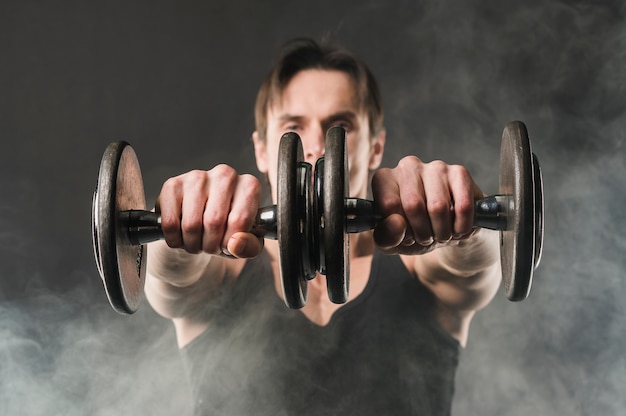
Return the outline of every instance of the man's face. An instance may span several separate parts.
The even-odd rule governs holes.
[[[363,198],[367,196],[369,171],[377,168],[381,161],[384,144],[384,132],[373,139],[370,135],[367,114],[359,109],[354,82],[350,76],[344,72],[332,70],[304,70],[294,76],[283,91],[282,96],[268,109],[266,141],[259,141],[257,132],[253,135],[257,165],[260,171],[267,174],[270,182],[273,202],[276,201],[277,164],[279,140],[284,133],[294,131],[300,136],[303,146],[305,161],[313,165],[323,155],[326,131],[331,127],[340,125],[346,130],[348,157],[350,176],[350,196]]]

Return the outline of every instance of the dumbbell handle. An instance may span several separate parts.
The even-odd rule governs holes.
[[[140,210],[127,210],[120,212],[120,220],[128,232],[129,241],[133,244],[140,245],[159,240],[163,238],[160,215],[152,211]],[[492,195],[475,202],[474,227],[486,228],[494,230],[507,230],[507,212],[509,208],[510,198],[504,195]],[[359,198],[346,198],[345,202],[346,210],[346,232],[351,233],[358,233],[375,228],[380,219],[374,208],[373,201]],[[252,232],[260,237],[272,239],[277,239],[276,205],[262,207],[257,213]]]
[[[122,225],[122,229],[128,229],[128,238],[131,244],[137,245],[141,245],[156,241],[164,238],[161,226],[161,215],[155,212],[144,210],[126,210],[120,212],[120,221]],[[276,239],[276,205],[259,208],[252,232],[260,237],[272,239]]]
[[[503,195],[492,195],[479,200],[475,201],[473,226],[495,230],[503,230],[507,229],[507,213],[510,207],[510,197]],[[346,228],[348,233],[358,233],[375,228],[381,217],[376,213],[373,205],[373,201],[357,198],[346,198],[346,215],[347,221]]]

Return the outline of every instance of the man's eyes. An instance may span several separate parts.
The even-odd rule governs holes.
[[[341,127],[347,132],[351,131],[352,127],[351,123],[350,123],[346,121],[337,121],[339,122],[335,122],[330,125],[329,129],[333,127]]]
[[[301,125],[297,124],[286,124],[283,126],[283,130],[288,131],[297,131],[302,130],[302,129]]]
[[[353,131],[353,124],[348,121],[337,121],[335,122],[329,123],[323,128],[327,131],[333,127],[341,127],[347,132]],[[282,129],[285,131],[302,132],[305,128],[300,124],[293,123],[289,124],[282,125]]]

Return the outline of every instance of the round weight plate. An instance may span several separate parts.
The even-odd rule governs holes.
[[[300,238],[302,266],[303,275],[308,280],[312,279],[317,275],[318,266],[317,241],[314,222],[314,209],[312,189],[312,167],[309,163],[301,162],[297,170],[298,190],[298,215]]]
[[[507,228],[501,232],[501,262],[505,294],[510,301],[519,301],[525,299],[530,291],[535,263],[535,197],[534,170],[530,143],[525,125],[520,122],[511,122],[505,127],[502,138],[500,161],[500,193],[509,197],[509,204],[507,208]]]
[[[349,240],[346,228],[346,217],[345,200],[348,196],[349,176],[346,149],[346,141],[344,128],[339,127],[333,127],[328,132],[326,137],[323,178],[323,240],[328,294],[331,301],[335,303],[344,303],[348,300],[349,284],[348,278],[349,274]]]
[[[320,157],[316,162],[314,173],[313,198],[313,232],[312,234],[317,263],[317,268],[320,274],[326,275],[326,266],[323,229],[324,218],[323,207],[323,186],[324,180],[323,176],[324,168],[324,157]]]
[[[102,159],[95,193],[93,198],[92,217],[92,229],[94,252],[99,272],[103,281],[108,298],[113,308],[119,313],[128,314],[134,313],[140,305],[144,286],[146,257],[144,251],[144,246],[134,245],[129,241],[127,226],[120,221],[120,212],[133,209],[145,209],[145,197],[139,164],[134,150],[125,142],[116,142],[110,144],[106,149]]]
[[[302,239],[300,229],[301,208],[298,198],[298,167],[304,160],[303,151],[301,141],[297,134],[291,132],[283,135],[279,144],[277,190],[277,236],[279,252],[280,273],[285,304],[290,308],[295,309],[302,308],[306,302],[307,294],[307,281],[304,275],[302,255]]]
[[[542,256],[543,246],[544,222],[544,208],[543,185],[543,180],[540,166],[537,158],[533,152],[532,156],[534,173],[533,171],[535,194],[535,249],[534,268],[536,269],[539,265]]]

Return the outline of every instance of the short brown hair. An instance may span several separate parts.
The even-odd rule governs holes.
[[[296,38],[286,43],[282,49],[277,62],[261,86],[255,104],[255,116],[256,130],[261,140],[265,140],[267,125],[267,111],[281,95],[285,87],[296,74],[303,70],[312,69],[335,70],[345,72],[355,80],[360,109],[367,112],[370,132],[372,137],[383,131],[383,111],[381,95],[378,85],[373,75],[364,62],[351,52],[326,40],[319,43],[309,38]]]

